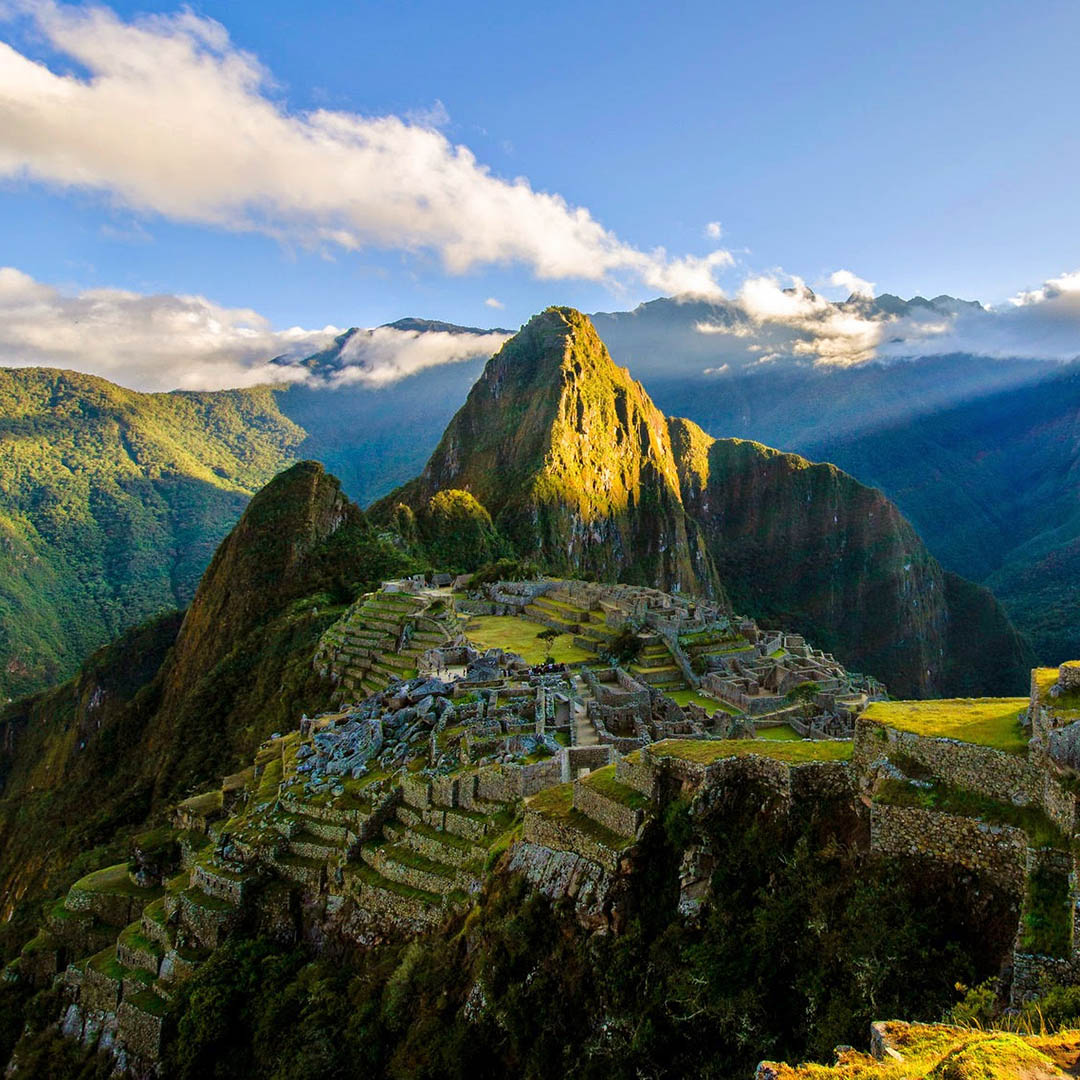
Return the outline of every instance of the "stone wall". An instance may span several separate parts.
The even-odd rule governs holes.
[[[587,714],[595,729],[597,737],[602,744],[612,747],[617,753],[624,754],[632,752],[651,740],[638,709],[623,709],[606,706],[591,700],[587,706]],[[634,735],[615,734],[608,725],[614,726],[618,731],[633,727]]]
[[[1063,727],[1048,729],[1046,739],[1049,754],[1057,762],[1076,770],[1080,771],[1080,720]]]
[[[596,863],[611,874],[618,873],[621,853],[606,846],[589,834],[576,829],[570,822],[546,817],[526,807],[522,838],[527,842],[554,850],[574,852]]]
[[[643,820],[643,811],[626,806],[594,790],[587,783],[577,782],[573,789],[573,807],[611,831],[628,838],[634,837]]]
[[[881,757],[896,753],[903,754],[949,785],[975,791],[993,799],[1024,805],[1038,801],[1045,772],[1030,761],[1027,755],[1006,753],[996,749],[947,738],[929,737],[890,728],[862,717],[856,721],[854,759],[861,771],[868,772],[871,763]]]
[[[157,1061],[160,1056],[164,1018],[142,1009],[127,1001],[122,1001],[117,1010],[117,1036],[130,1054],[139,1059],[150,1062]]]
[[[935,777],[952,786],[971,790],[1000,801],[1017,805],[1037,805],[1066,833],[1072,834],[1078,826],[1077,796],[1062,784],[1046,754],[1034,744],[1028,754],[1016,754],[947,738],[930,737],[896,730],[860,716],[855,725],[854,760],[863,776],[869,776],[874,762],[891,754],[902,754],[919,764]]]
[[[580,769],[594,770],[610,764],[614,755],[614,750],[609,744],[593,746],[577,746],[564,749],[557,757],[560,765],[560,782],[569,782],[576,777]]]
[[[582,673],[591,693],[599,704],[612,707],[648,710],[651,700],[648,688],[632,678],[629,674],[619,667],[615,667],[598,671],[586,668]]]
[[[1071,691],[1080,690],[1080,661],[1069,661],[1062,664],[1059,669],[1058,678],[1058,682],[1064,691]]]
[[[985,874],[998,885],[1019,896],[1023,894],[1027,870],[1028,847],[1026,834],[1021,829],[989,824],[974,818],[968,818],[912,807],[891,806],[876,802],[871,807],[871,849],[882,854],[894,856],[927,858]]]
[[[628,757],[621,757],[616,764],[616,777],[619,781],[651,798],[655,792],[657,773],[656,767],[644,759],[639,753]]]
[[[1012,980],[1010,988],[1010,1004],[1016,1006],[1037,997],[1045,984],[1053,983],[1064,984],[1074,983],[1080,980],[1080,970],[1076,961],[1035,954],[1015,952],[1012,958]]]
[[[775,712],[788,704],[785,697],[773,695],[750,695],[735,683],[726,667],[723,671],[706,673],[702,681],[704,689],[752,716]]]

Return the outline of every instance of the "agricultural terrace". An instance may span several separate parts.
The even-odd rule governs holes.
[[[1080,720],[1080,692],[1072,691],[1062,694],[1056,698],[1050,696],[1050,691],[1058,682],[1059,668],[1037,668],[1034,672],[1036,690],[1040,702],[1050,706],[1059,719],[1066,721]]]
[[[728,757],[758,755],[793,764],[813,762],[837,762],[850,761],[854,744],[847,740],[765,740],[761,739],[707,740],[687,740],[669,739],[649,745],[648,752],[652,758],[670,757],[699,764],[707,765]]]
[[[1026,753],[1028,740],[1020,721],[1029,704],[1027,698],[981,698],[977,699],[946,699],[919,701],[873,702],[864,713],[865,718],[893,729],[930,737],[948,738],[989,747],[1016,754]]]
[[[573,645],[571,634],[563,634],[549,642],[537,637],[548,627],[518,616],[472,616],[466,624],[464,631],[469,640],[479,649],[499,648],[518,654],[529,664],[541,664],[549,654],[558,663],[572,664],[595,660],[595,655]]]
[[[665,691],[665,695],[673,700],[682,707],[692,704],[697,705],[705,709],[708,715],[712,716],[717,712],[724,712],[731,715],[739,715],[739,710],[727,703],[701,693],[692,689]]]

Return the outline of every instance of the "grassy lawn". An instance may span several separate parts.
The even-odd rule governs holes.
[[[828,762],[847,761],[851,759],[853,744],[849,741],[812,741],[806,740],[788,741],[753,739],[727,740],[683,740],[671,739],[652,744],[648,751],[655,757],[668,756],[706,765],[727,757],[754,755],[764,756],[794,764],[810,762]]]
[[[85,892],[141,897],[154,896],[160,893],[160,889],[145,889],[133,883],[129,878],[127,863],[122,863],[96,871],[75,882],[73,889]]]
[[[499,648],[516,653],[530,664],[541,664],[549,653],[557,662],[572,664],[594,659],[594,655],[573,645],[571,635],[562,635],[549,644],[536,636],[548,628],[544,625],[516,616],[473,616],[466,625],[465,634],[478,649]]]
[[[982,698],[978,699],[948,699],[919,701],[873,702],[864,715],[869,719],[895,729],[932,737],[946,737],[1018,754],[1027,752],[1027,738],[1020,725],[1019,714],[1027,708],[1028,700],[1024,698]]]
[[[631,809],[643,809],[648,803],[647,798],[641,793],[616,779],[616,765],[610,765],[592,772],[580,781],[585,786],[602,795]]]
[[[774,727],[762,728],[756,730],[756,735],[758,739],[773,741],[783,741],[800,740],[803,738],[789,724],[782,724]]]
[[[664,693],[682,707],[691,704],[703,707],[710,716],[720,711],[733,715],[739,715],[739,711],[735,707],[692,689],[684,689]]]

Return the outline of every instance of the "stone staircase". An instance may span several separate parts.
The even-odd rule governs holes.
[[[639,681],[665,691],[686,689],[686,683],[682,672],[676,664],[666,643],[658,635],[649,635],[636,661],[629,666],[629,673]]]

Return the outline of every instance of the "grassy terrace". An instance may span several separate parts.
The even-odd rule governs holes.
[[[817,741],[803,740],[793,741],[750,739],[728,740],[681,740],[671,739],[652,744],[648,749],[652,757],[671,757],[700,764],[707,765],[728,757],[759,755],[794,764],[813,762],[843,762],[852,759],[853,742],[827,740]]]
[[[610,850],[619,851],[628,846],[630,841],[595,821],[573,807],[573,783],[567,783],[545,789],[529,799],[527,803],[528,810],[538,812],[545,817],[569,826],[589,837]]]
[[[1027,708],[1028,700],[1024,698],[981,698],[977,699],[948,699],[921,701],[873,702],[863,715],[868,719],[897,730],[930,737],[944,737],[994,748],[1010,753],[1021,754],[1027,752],[1027,738],[1020,724],[1019,716]]]
[[[1035,679],[1039,700],[1052,708],[1054,713],[1060,718],[1070,721],[1080,719],[1080,692],[1073,691],[1056,698],[1050,697],[1049,693],[1052,687],[1057,683],[1059,668],[1040,668],[1035,670]]]
[[[795,729],[788,724],[781,724],[775,727],[759,728],[755,731],[758,739],[770,741],[784,741],[801,740],[802,738]]]
[[[77,881],[72,888],[78,891],[114,895],[145,897],[155,897],[161,893],[160,889],[144,889],[133,883],[129,877],[127,864],[123,863],[96,871]]]
[[[616,779],[616,765],[609,765],[591,773],[580,781],[585,786],[611,800],[619,803],[631,809],[643,809],[648,805],[648,801],[642,793]]]
[[[903,780],[890,779],[882,782],[875,797],[877,801],[896,806],[905,806],[937,811],[963,817],[978,818],[991,824],[1015,827],[1024,831],[1033,847],[1052,847],[1069,851],[1070,841],[1038,806],[1020,806],[992,799],[977,793],[936,782],[929,788],[917,787]]]
[[[540,664],[550,654],[556,662],[572,664],[594,659],[594,655],[573,645],[571,635],[565,634],[548,643],[536,636],[549,628],[541,624],[516,616],[473,616],[465,626],[464,631],[468,639],[480,649],[499,648],[516,653],[530,664]]]
[[[1080,1032],[1063,1031],[1050,1035],[1023,1035],[1002,1031],[956,1026],[889,1023],[885,1025],[892,1045],[902,1054],[902,1060],[877,1061],[869,1055],[852,1050],[844,1052],[838,1064],[831,1066],[811,1064],[796,1066],[779,1065],[776,1080],[983,1080],[1026,1077],[1032,1080],[1073,1075],[1080,1057]]]
[[[219,788],[211,791],[190,797],[179,804],[178,808],[194,815],[209,816],[221,811],[222,805],[222,793]]]
[[[665,695],[681,706],[692,704],[700,706],[706,709],[709,716],[713,715],[717,712],[724,712],[730,715],[739,715],[739,710],[725,702],[720,701],[692,689],[686,689],[665,692]]]

